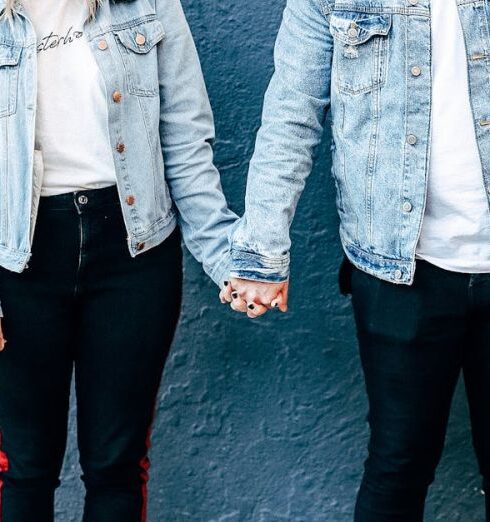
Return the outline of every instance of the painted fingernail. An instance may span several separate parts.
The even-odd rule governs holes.
[[[229,285],[229,281],[224,281],[224,286],[227,287]]]
[[[235,299],[239,298],[238,297],[238,293],[237,292],[233,292],[232,294],[232,298]]]
[[[255,309],[255,305],[253,304],[249,304],[248,307],[250,310],[254,310]]]

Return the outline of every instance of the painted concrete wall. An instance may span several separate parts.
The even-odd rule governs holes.
[[[324,145],[300,205],[294,226],[291,312],[286,316],[271,315],[258,323],[236,316],[216,301],[216,290],[191,258],[186,265],[186,290],[182,319],[158,404],[158,415],[153,438],[150,522],[347,522],[352,519],[353,503],[365,456],[366,428],[366,407],[349,301],[337,295],[336,272],[340,257],[328,148]],[[217,123],[217,163],[222,173],[224,187],[232,207],[241,214],[247,167],[260,117],[263,94],[272,70],[272,48],[284,4],[284,0],[182,0],[200,52]],[[471,447],[466,405],[460,389],[454,406],[445,455],[427,508],[427,521],[483,522],[480,483]],[[57,497],[58,522],[79,522],[83,495],[78,478],[77,456],[73,422],[62,486]]]

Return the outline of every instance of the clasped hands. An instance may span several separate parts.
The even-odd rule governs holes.
[[[277,309],[284,313],[288,310],[288,294],[289,282],[275,283],[268,283],[242,279],[230,278],[230,280],[225,282],[225,286],[220,293],[220,299],[223,304],[229,303],[232,309],[241,313],[246,313],[248,317],[253,319],[261,316],[271,309]]]

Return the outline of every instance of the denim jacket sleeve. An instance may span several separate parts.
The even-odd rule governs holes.
[[[327,111],[330,103],[330,80],[333,45],[328,23],[330,9],[327,0],[288,0],[277,39],[274,52],[275,71],[265,96],[261,128],[258,133],[255,150],[250,166],[247,187],[245,213],[234,228],[232,236],[232,276],[268,282],[280,282],[288,279],[290,242],[289,231],[299,198],[312,168],[314,150],[321,140]]]
[[[204,269],[219,286],[230,274],[230,230],[237,217],[228,207],[222,188],[219,174],[213,163],[212,143],[215,136],[213,117],[195,45],[179,0],[156,0],[157,14],[164,27],[165,39],[158,51],[160,92],[161,99],[160,136],[166,171],[165,175],[172,199],[176,207],[185,244],[197,260],[203,264]]]

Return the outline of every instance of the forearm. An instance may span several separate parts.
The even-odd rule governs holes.
[[[245,216],[240,219],[232,237],[232,276],[268,282],[278,282],[287,280],[289,273],[290,228],[299,199],[311,170],[315,148],[321,140],[327,110],[330,100],[329,82],[331,62],[332,40],[328,30],[327,15],[318,0],[289,0],[275,46],[275,71],[265,97],[262,124],[257,137],[256,147],[250,166],[247,188]]]
[[[199,262],[218,285],[229,272],[229,233],[238,216],[229,210],[222,189],[219,174],[213,163],[212,142],[214,138],[214,122],[196,49],[179,0],[158,0],[163,11],[162,20],[168,34],[159,54],[161,107],[160,132],[166,172],[165,176],[176,209],[186,245]]]

